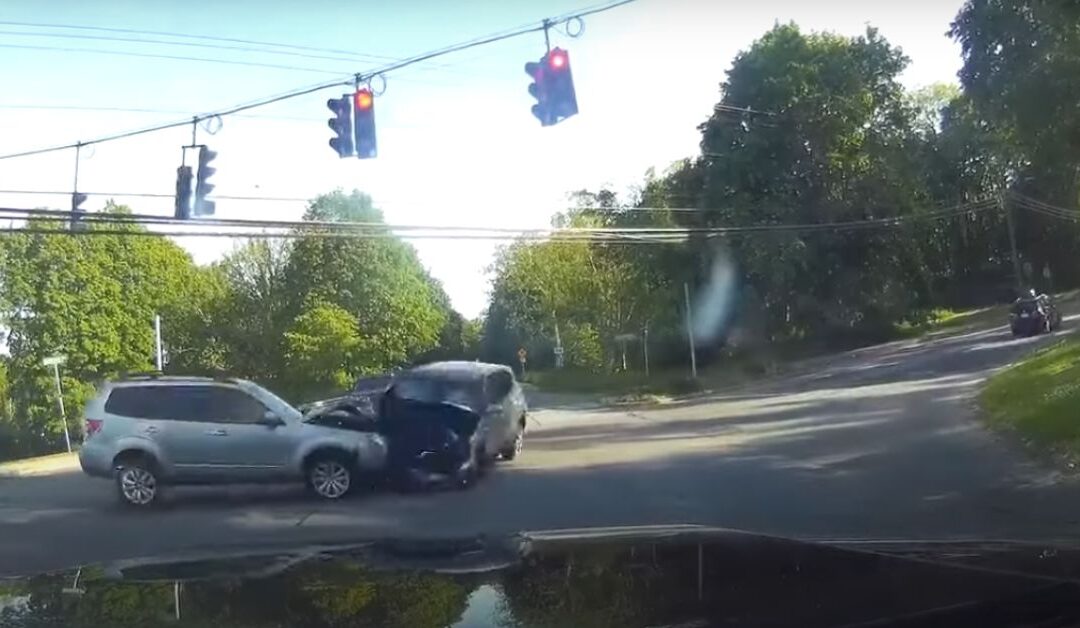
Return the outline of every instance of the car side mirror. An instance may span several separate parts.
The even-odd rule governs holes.
[[[258,422],[260,424],[271,428],[275,428],[285,424],[284,420],[273,412],[268,410]]]

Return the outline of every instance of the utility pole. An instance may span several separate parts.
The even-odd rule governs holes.
[[[1011,251],[1011,256],[1014,273],[1017,296],[1019,297],[1023,290],[1023,280],[1016,240],[1015,227],[1011,207],[1007,206],[1003,195],[999,199],[999,206],[1005,215],[1006,219]]]
[[[41,363],[45,366],[52,366],[54,371],[54,378],[58,404],[63,424],[66,448],[68,453],[72,452],[70,436],[66,418],[66,414],[62,396],[62,387],[59,372],[59,365],[66,362],[66,355],[53,355],[45,358]]]
[[[648,323],[646,323],[643,329],[643,342],[644,364],[644,368],[646,377],[649,377],[649,364],[648,341]]]
[[[156,370],[159,372],[163,372],[163,354],[161,332],[161,319],[160,315],[155,314],[154,321]]]
[[[686,323],[690,352],[692,377],[696,379],[697,377],[696,352],[693,333],[691,306],[688,283],[684,282],[684,294],[686,314]]]

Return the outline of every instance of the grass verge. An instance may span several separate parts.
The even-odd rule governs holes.
[[[986,421],[992,429],[1016,434],[1026,444],[1072,462],[1080,460],[1080,421],[1077,416],[1077,410],[1080,406],[1080,339],[1066,339],[1045,348],[992,377],[978,397]]]
[[[0,463],[0,477],[19,477],[39,475],[46,475],[66,471],[74,470],[79,468],[78,457],[76,453],[59,453],[24,459],[13,460]]]

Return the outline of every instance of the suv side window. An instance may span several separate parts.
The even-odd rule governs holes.
[[[503,371],[499,371],[488,376],[486,388],[489,403],[497,403],[501,401],[510,393],[513,384],[513,380],[509,373]]]
[[[265,405],[244,391],[232,388],[220,386],[195,386],[190,388],[193,394],[195,407],[198,411],[198,417],[192,420],[221,423],[249,424],[257,422],[263,418],[268,409]]]
[[[155,394],[160,387],[138,386],[126,386],[112,389],[106,402],[104,409],[106,413],[126,417],[146,419],[164,419],[161,410],[165,404],[161,404],[161,395]]]

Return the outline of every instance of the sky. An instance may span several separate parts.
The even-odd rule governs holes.
[[[215,195],[299,199],[280,201],[218,199],[217,218],[299,220],[307,198],[338,188],[369,192],[389,224],[547,227],[553,214],[568,207],[567,193],[584,188],[627,191],[640,184],[649,168],[659,171],[698,152],[698,125],[708,118],[732,59],[777,22],[794,21],[804,29],[856,35],[873,25],[912,60],[901,79],[908,88],[956,80],[961,49],[944,35],[962,0],[756,0],[638,0],[630,4],[584,18],[584,32],[572,39],[562,27],[552,30],[552,44],[569,49],[580,113],[553,127],[542,128],[531,114],[524,64],[544,54],[544,38],[539,32],[460,52],[387,74],[384,92],[375,99],[379,157],[370,160],[340,159],[330,147],[326,100],[351,90],[336,87],[222,119],[220,128],[198,129],[196,138],[218,152]],[[206,113],[385,65],[391,61],[597,5],[599,0],[370,1],[190,0],[180,3],[138,0],[7,0],[0,5],[0,62],[6,82],[0,96],[0,154],[73,143]],[[94,193],[82,207],[95,212],[111,197],[141,213],[171,216],[181,146],[191,142],[191,126],[85,147],[79,157],[79,190]],[[497,244],[472,240],[418,240],[413,243],[429,272],[443,284],[455,308],[469,318],[479,315],[487,303],[488,267]],[[0,161],[0,207],[69,209],[76,159],[74,150]],[[211,263],[237,245],[221,238],[179,238],[198,263]],[[293,47],[211,40],[207,37],[274,43]],[[127,29],[121,32],[62,26]]]

